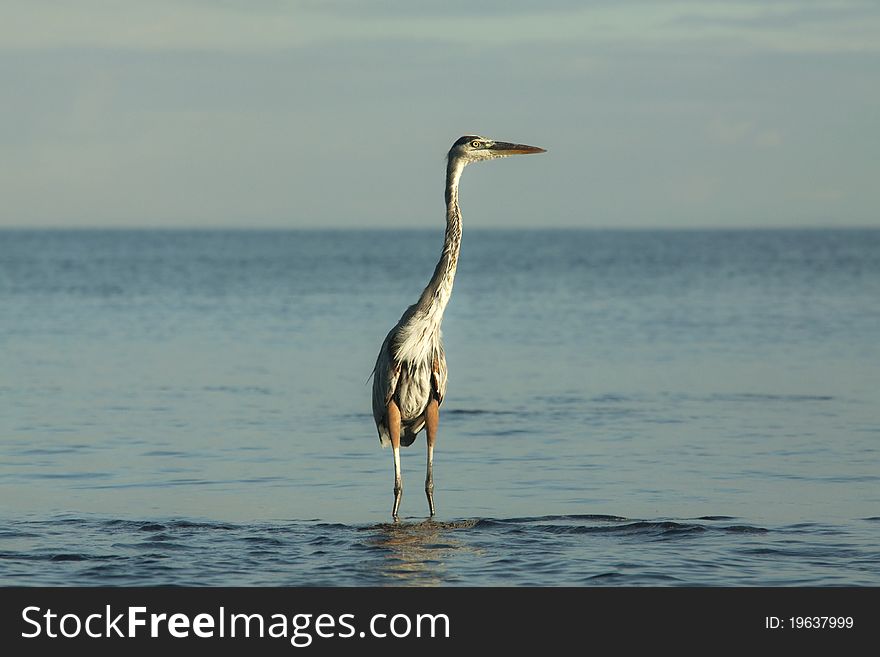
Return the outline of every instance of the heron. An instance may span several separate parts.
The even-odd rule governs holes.
[[[435,516],[433,468],[433,457],[439,422],[439,408],[447,392],[447,367],[441,333],[441,322],[451,294],[459,257],[462,232],[462,217],[458,201],[459,181],[463,170],[468,164],[516,155],[547,152],[543,148],[489,139],[478,135],[466,135],[455,141],[448,153],[445,190],[446,212],[446,227],[441,255],[430,280],[416,303],[408,307],[382,343],[373,372],[372,407],[381,447],[392,447],[394,474],[392,519],[398,521],[403,488],[400,463],[400,446],[411,446],[422,429],[426,430],[427,454],[425,489],[430,516]]]

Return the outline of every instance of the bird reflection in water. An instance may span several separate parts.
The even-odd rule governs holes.
[[[383,550],[385,558],[380,566],[381,575],[396,580],[394,584],[439,585],[447,582],[446,563],[450,558],[469,553],[478,557],[482,551],[463,543],[454,536],[455,531],[471,529],[478,521],[474,519],[449,522],[438,522],[431,519],[412,523],[405,522],[385,523],[367,528],[375,535],[366,542],[372,547]]]

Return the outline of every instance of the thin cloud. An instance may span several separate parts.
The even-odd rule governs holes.
[[[708,126],[706,131],[710,140],[716,143],[729,146],[740,145],[756,146],[764,148],[768,148],[781,146],[783,142],[782,131],[776,128],[763,127],[751,120],[738,120],[715,118]]]
[[[710,39],[747,48],[799,52],[880,52],[880,9],[859,3],[847,3],[833,10],[799,3],[781,3],[768,10],[764,3],[744,2],[578,2],[559,0],[547,3],[507,2],[477,3],[464,2],[420,3],[393,1],[363,3],[338,0],[327,2],[229,2],[82,0],[75,3],[46,3],[23,0],[5,0],[0,23],[0,49],[43,49],[88,48],[162,50],[259,52],[354,40],[397,41],[430,40],[473,47],[507,46],[512,44],[577,42],[588,46],[647,47],[700,44]]]

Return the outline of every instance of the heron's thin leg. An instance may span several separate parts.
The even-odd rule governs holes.
[[[427,445],[427,464],[425,486],[425,490],[428,502],[431,517],[435,516],[435,508],[433,496],[434,487],[433,476],[433,454],[437,433],[439,421],[439,410],[437,400],[432,398],[427,407],[425,413]]]
[[[398,512],[402,495],[402,482],[400,464],[400,436],[401,422],[400,411],[395,401],[393,399],[389,401],[387,408],[387,419],[392,447],[394,470],[394,501],[392,509],[392,516],[395,521],[398,520]]]

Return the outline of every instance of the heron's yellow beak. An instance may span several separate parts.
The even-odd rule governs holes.
[[[546,152],[547,150],[539,147],[505,142],[494,142],[487,150],[496,151],[501,155],[527,154],[540,153]]]

